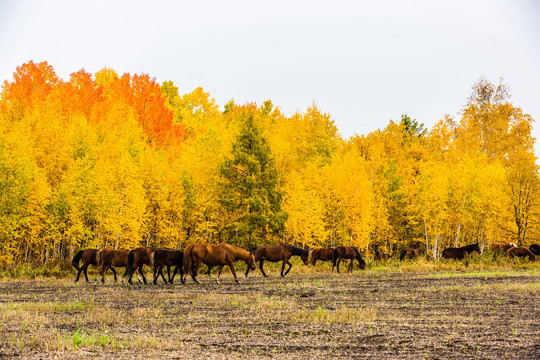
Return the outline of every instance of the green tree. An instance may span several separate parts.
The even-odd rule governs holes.
[[[401,125],[403,126],[406,133],[407,134],[412,137],[419,138],[426,135],[428,130],[424,128],[424,124],[420,123],[417,122],[416,119],[412,119],[407,115],[409,114],[402,114],[401,119]]]
[[[252,113],[247,112],[243,114],[239,135],[233,145],[232,154],[232,159],[225,160],[220,167],[220,173],[222,177],[220,202],[227,213],[227,223],[223,230],[231,237],[236,236],[239,244],[248,248],[259,243],[260,239],[266,239],[268,235],[279,235],[283,230],[287,215],[281,208],[283,194],[278,188],[278,174],[274,164],[269,145],[257,126]],[[244,244],[241,243],[240,237],[245,239]]]

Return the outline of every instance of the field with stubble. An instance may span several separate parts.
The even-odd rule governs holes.
[[[445,359],[449,358],[470,359],[531,359],[540,358],[540,274],[537,268],[519,270],[460,272],[381,272],[373,270],[356,271],[352,274],[304,273],[294,272],[283,279],[271,268],[271,277],[265,280],[258,271],[239,285],[233,283],[230,273],[222,274],[222,286],[201,275],[201,286],[188,281],[188,285],[124,285],[84,283],[74,284],[72,279],[9,280],[0,282],[0,358],[31,359],[77,359],[90,357],[116,359],[161,359],[284,358],[324,358]]]

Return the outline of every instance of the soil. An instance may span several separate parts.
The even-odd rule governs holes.
[[[138,359],[159,358],[163,359],[282,358],[293,359],[317,358],[436,359],[540,359],[540,276],[523,273],[442,274],[398,273],[388,274],[356,270],[353,274],[293,274],[283,278],[274,273],[266,279],[257,274],[236,285],[229,274],[222,275],[222,285],[201,275],[201,286],[188,280],[188,285],[123,285],[105,284],[72,284],[73,279],[0,282],[0,305],[5,314],[0,316],[0,358],[29,359],[78,359],[83,358]],[[75,345],[76,333],[90,336],[90,343]],[[107,336],[105,340],[94,340],[101,334]]]

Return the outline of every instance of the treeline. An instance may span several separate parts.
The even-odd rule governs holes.
[[[511,241],[524,246],[537,236],[539,180],[531,131],[533,119],[509,101],[508,88],[480,78],[457,118],[444,116],[430,131],[407,115],[370,134],[343,139],[330,116],[314,106],[288,117],[268,100],[261,105],[228,103],[221,108],[200,88],[183,95],[171,81],[160,84],[147,75],[118,74],[107,67],[93,75],[82,70],[72,74],[69,80],[60,79],[49,64],[28,62],[17,68],[12,81],[4,81],[0,103],[0,267],[23,261],[41,262],[71,257],[77,249],[93,247],[124,248],[146,245],[182,248],[190,244],[227,242],[243,247],[283,242],[312,247],[340,245],[358,245],[367,256],[375,251],[390,253],[408,245],[420,245],[437,259],[441,248],[475,242],[485,243]]]

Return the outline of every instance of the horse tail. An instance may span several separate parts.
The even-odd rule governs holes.
[[[400,262],[401,260],[402,262],[405,257],[407,252],[408,251],[404,249],[404,251],[403,249],[400,255]]]
[[[75,255],[72,261],[72,265],[78,272],[79,268],[79,264],[78,266],[80,260],[81,260],[84,250],[81,250]]]
[[[128,254],[128,256],[126,268],[124,275],[124,277],[130,276],[131,275],[133,271],[134,259],[134,250],[130,250]]]
[[[102,255],[102,253],[103,249],[102,249],[98,250],[98,251],[96,255],[96,261],[97,267],[100,267],[102,260],[101,261]]]
[[[192,246],[189,246],[185,249],[184,254],[183,260],[184,272],[184,276],[192,275],[191,274],[191,252]]]

